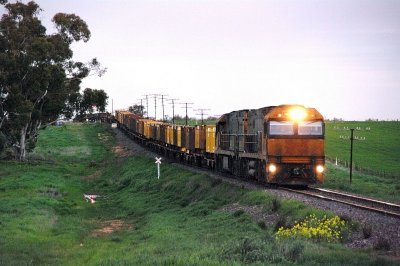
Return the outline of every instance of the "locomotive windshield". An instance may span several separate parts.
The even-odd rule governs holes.
[[[298,135],[313,135],[311,136],[322,135],[323,133],[323,123],[320,121],[316,122],[302,122],[298,124]]]
[[[294,135],[294,123],[292,122],[286,122],[270,121],[269,126],[269,134],[272,135]]]
[[[323,136],[323,121],[301,122],[296,123],[289,121],[271,121],[265,125],[268,125],[268,129],[267,133],[271,136]]]

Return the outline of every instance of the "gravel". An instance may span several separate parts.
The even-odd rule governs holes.
[[[380,253],[391,256],[395,259],[400,259],[400,219],[361,209],[343,204],[316,198],[308,197],[308,196],[278,189],[268,188],[260,184],[252,183],[248,183],[244,181],[224,176],[214,172],[210,172],[204,169],[197,168],[171,162],[178,167],[206,174],[212,178],[216,178],[232,184],[238,186],[253,190],[263,190],[269,193],[275,194],[277,197],[301,201],[305,204],[317,208],[333,212],[343,219],[359,221],[360,226],[360,230],[352,236],[351,241],[346,245],[350,248],[371,248],[375,249]],[[239,210],[243,210],[250,215],[257,221],[263,221],[267,224],[271,225],[278,219],[277,215],[265,214],[259,207],[249,206],[242,206],[238,204],[232,204],[223,208],[222,210],[232,212]],[[157,154],[147,150],[126,137],[119,129],[114,130],[118,145],[124,147],[130,155],[139,155],[154,158]],[[370,233],[369,238],[363,235]]]

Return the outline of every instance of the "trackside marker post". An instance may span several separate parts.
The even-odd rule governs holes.
[[[159,158],[155,157],[156,161],[154,162],[157,164],[158,176],[158,180],[160,177],[160,166],[162,157],[161,159],[161,157]]]

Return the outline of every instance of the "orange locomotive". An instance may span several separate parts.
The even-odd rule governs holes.
[[[223,115],[219,120],[216,127],[217,135],[217,145],[215,153],[217,171],[229,172],[237,176],[256,179],[270,183],[304,185],[323,182],[324,176],[324,123],[322,115],[315,108],[307,108],[297,105],[282,105],[250,110],[242,110]]]
[[[241,110],[222,115],[216,125],[188,126],[174,125],[144,118],[126,111],[116,111],[116,119],[119,127],[131,138],[166,156],[188,163],[206,167],[222,172],[228,172],[236,176],[255,179],[269,183],[305,185],[322,182],[324,178],[324,121],[320,113],[315,108],[307,108],[297,105],[281,105],[249,110]]]

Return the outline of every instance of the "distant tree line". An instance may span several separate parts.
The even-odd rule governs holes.
[[[38,136],[39,130],[56,121],[60,116],[71,117],[75,115],[82,116],[95,110],[104,111],[107,100],[107,94],[101,90],[86,89],[81,95],[80,86],[82,79],[90,75],[96,74],[100,76],[106,72],[95,58],[86,63],[73,61],[72,56],[71,43],[80,41],[87,42],[90,38],[91,34],[85,21],[74,14],[57,13],[52,20],[57,30],[56,33],[48,35],[39,18],[40,7],[33,0],[25,4],[21,2],[10,3],[6,0],[0,0],[0,5],[4,7],[6,11],[0,19],[0,158],[15,158],[24,161],[27,153],[34,148]]]

